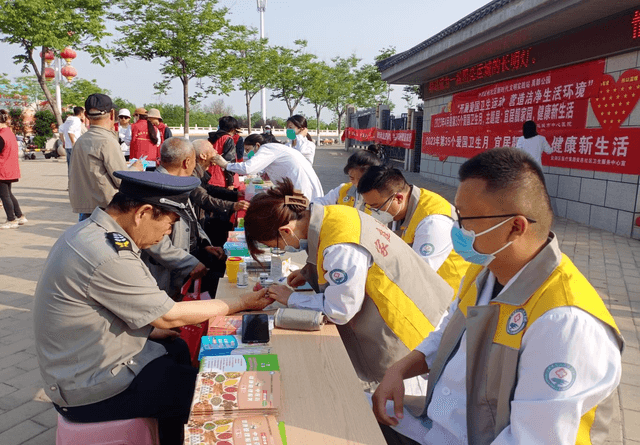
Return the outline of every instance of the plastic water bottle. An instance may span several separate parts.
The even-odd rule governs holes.
[[[270,278],[274,282],[278,282],[282,276],[282,255],[280,249],[272,249],[271,254]]]
[[[248,273],[246,267],[246,263],[242,261],[239,265],[239,269],[237,277],[237,287],[240,288],[244,288],[248,287]]]

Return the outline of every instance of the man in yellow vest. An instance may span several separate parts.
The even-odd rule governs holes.
[[[460,184],[455,200],[459,224],[452,229],[453,248],[464,258],[474,264],[468,269],[457,297],[437,329],[409,354],[390,368],[373,397],[374,412],[381,423],[420,444],[599,444],[605,443],[612,410],[612,395],[620,381],[623,340],[613,319],[595,290],[566,256],[561,253],[555,234],[550,232],[553,216],[541,169],[529,155],[514,148],[500,148],[485,152],[467,161],[459,170]],[[419,403],[403,395],[402,379],[429,372],[428,396]]]
[[[399,169],[389,166],[370,167],[358,182],[358,191],[362,196],[366,204],[366,208],[374,217],[384,224],[392,224],[391,229],[408,244],[456,291],[464,274],[469,266],[453,249],[450,232],[454,223],[453,216],[454,207],[444,198],[433,192],[408,184]]]

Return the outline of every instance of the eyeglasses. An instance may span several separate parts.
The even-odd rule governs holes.
[[[128,116],[119,116],[120,119],[130,119],[130,117]]]
[[[456,207],[455,211],[459,225],[462,227],[462,221],[465,220],[489,219],[492,218],[502,218],[520,216],[524,216],[519,214],[507,214],[495,215],[481,216],[465,217],[461,217],[459,212]],[[525,217],[529,223],[536,223],[537,221],[531,218],[525,216]]]
[[[382,208],[397,194],[393,193],[390,197],[385,200],[381,205],[376,208],[371,206],[367,204],[365,204],[365,208],[370,211],[375,213],[378,214],[380,213]]]

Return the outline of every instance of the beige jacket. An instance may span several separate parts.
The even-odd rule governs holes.
[[[121,181],[114,176],[114,171],[127,170],[127,166],[118,141],[118,136],[116,132],[92,124],[88,131],[77,140],[72,153],[69,174],[69,195],[72,208],[75,213],[92,213],[96,207],[106,207],[117,192]]]

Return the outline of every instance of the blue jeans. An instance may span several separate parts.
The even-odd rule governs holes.
[[[72,151],[72,149],[69,149],[65,148],[66,154],[66,159],[68,170],[69,171],[70,166],[70,162]]]

